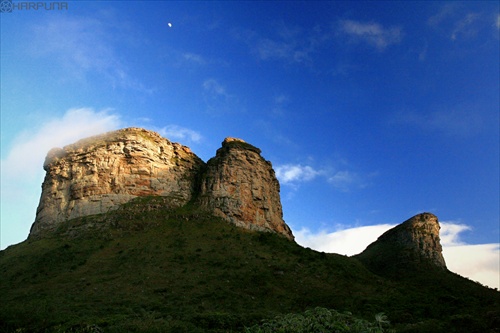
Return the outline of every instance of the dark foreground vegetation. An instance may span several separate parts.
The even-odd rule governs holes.
[[[0,332],[392,332],[500,332],[500,293],[447,271],[425,267],[412,269],[410,274],[395,275],[373,274],[356,258],[312,251],[274,234],[243,230],[188,206],[178,209],[168,209],[161,198],[148,197],[136,200],[111,213],[72,220],[50,236],[29,240],[0,252]]]

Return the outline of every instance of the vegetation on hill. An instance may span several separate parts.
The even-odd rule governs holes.
[[[164,197],[143,197],[132,201],[115,211],[68,221],[52,235],[37,239],[31,239],[0,252],[0,332],[268,332],[269,325],[282,325],[284,321],[293,319],[298,326],[274,331],[283,332],[319,332],[323,330],[303,330],[300,325],[308,321],[316,325],[349,325],[358,324],[385,332],[389,328],[401,332],[498,332],[500,325],[500,294],[445,270],[427,270],[410,278],[396,279],[371,272],[356,258],[317,252],[300,246],[276,234],[249,231],[239,228],[190,206],[174,209],[165,204]],[[374,316],[383,312],[387,316],[373,322]],[[391,325],[376,325],[389,318]],[[331,318],[325,321],[310,318]]]

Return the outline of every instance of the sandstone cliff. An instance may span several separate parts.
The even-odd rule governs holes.
[[[280,186],[270,162],[265,160],[260,154],[261,150],[239,139],[227,138],[222,142],[222,148],[218,149],[215,157],[209,160],[207,164],[207,169],[202,180],[200,196],[200,204],[210,210],[216,215],[224,218],[239,226],[262,231],[275,231],[284,235],[289,239],[293,239],[292,232],[284,222],[279,194]]]
[[[395,273],[410,269],[417,267],[424,267],[428,266],[446,269],[446,264],[442,252],[442,248],[439,235],[440,226],[437,217],[430,213],[423,213],[415,216],[389,230],[379,237],[375,242],[371,244],[360,254],[357,257],[369,267],[376,271],[382,271]]]
[[[169,199],[164,202],[171,207],[179,207],[195,200],[201,207],[239,226],[246,228],[278,232],[290,239],[294,238],[282,218],[282,209],[279,197],[279,184],[269,163],[260,156],[260,150],[240,140],[225,140],[222,148],[217,152],[217,156],[206,164],[187,147],[171,142],[154,132],[138,128],[128,128],[84,139],[63,148],[54,148],[48,153],[44,166],[46,173],[35,221],[32,226],[30,236],[39,236],[56,228],[62,223],[73,218],[103,213],[116,209],[121,205],[139,196],[161,196]],[[234,147],[234,142],[238,142],[238,147]]]
[[[204,164],[189,148],[163,138],[157,133],[137,128],[128,128],[81,140],[63,148],[54,148],[48,153],[44,165],[46,175],[42,187],[42,193],[35,220],[30,235],[34,235],[45,229],[52,229],[60,223],[73,218],[107,212],[138,196],[155,195],[171,197],[171,206],[182,206],[190,200],[195,190],[195,178]]]

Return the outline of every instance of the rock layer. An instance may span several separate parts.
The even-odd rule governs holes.
[[[282,218],[282,208],[279,195],[279,184],[270,163],[261,157],[259,149],[239,139],[226,139],[214,158],[206,164],[187,147],[171,142],[154,132],[138,128],[128,128],[88,138],[62,148],[54,148],[48,153],[44,166],[46,173],[35,221],[32,226],[30,236],[39,236],[56,228],[62,223],[73,218],[103,213],[114,209],[136,197],[153,195],[167,197],[169,207],[180,207],[191,201],[197,203],[199,207],[225,219],[241,227],[251,229],[277,232],[293,240],[292,233]]]
[[[189,148],[170,141],[153,132],[137,128],[128,128],[81,140],[63,148],[54,148],[48,153],[44,165],[46,175],[42,187],[42,193],[35,220],[29,235],[35,235],[46,229],[52,229],[62,222],[73,218],[102,213],[112,210],[138,196],[156,195],[169,197],[172,206],[182,206],[192,198],[196,184],[195,180],[204,164]]]
[[[392,273],[417,267],[423,267],[421,264],[446,269],[446,264],[442,252],[442,248],[439,235],[440,226],[437,217],[430,213],[421,213],[409,219],[381,235],[375,242],[371,244],[360,254],[357,257],[367,265],[377,271],[391,271]]]
[[[240,139],[226,138],[222,144],[222,148],[218,149],[215,157],[207,161],[207,169],[202,179],[200,197],[200,204],[205,207],[216,215],[226,219],[239,226],[264,231],[275,231],[293,240],[292,232],[284,222],[279,193],[280,186],[270,162],[264,159],[260,154],[260,150]]]

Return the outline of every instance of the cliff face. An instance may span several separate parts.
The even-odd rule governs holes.
[[[442,252],[442,248],[439,235],[440,226],[437,217],[430,213],[422,213],[411,218],[386,232],[378,238],[375,242],[371,244],[360,254],[357,257],[369,267],[376,271],[386,271],[395,273],[399,271],[421,266],[421,264],[426,264],[435,267],[446,269],[446,264]]]
[[[231,149],[225,144],[218,152],[216,157],[206,164],[186,147],[168,140],[153,132],[138,128],[128,128],[81,140],[63,148],[54,148],[48,153],[44,166],[46,174],[42,187],[42,193],[35,220],[31,229],[30,236],[38,236],[47,231],[51,231],[69,219],[106,212],[114,209],[136,197],[153,195],[167,197],[168,205],[172,207],[180,207],[191,201],[196,197],[200,197],[199,204],[213,213],[237,225],[251,229],[274,231],[293,239],[290,231],[282,219],[282,210],[279,198],[279,185],[269,162],[260,157],[260,150],[239,140],[240,144],[250,149]],[[200,190],[200,179],[204,174],[206,178],[201,180],[202,187]]]
[[[261,150],[239,139],[227,138],[222,142],[222,148],[218,149],[216,156],[208,161],[207,170],[201,183],[200,204],[210,210],[216,215],[224,218],[241,227],[264,231],[275,231],[293,240],[292,232],[284,222],[279,194],[280,186],[270,162],[265,160],[260,154]]]
[[[163,138],[157,133],[137,128],[128,128],[81,140],[63,148],[54,148],[48,153],[44,165],[46,175],[42,187],[42,193],[35,220],[29,235],[35,235],[45,229],[50,229],[69,219],[94,214],[105,213],[138,196],[156,195],[170,197],[171,206],[182,206],[190,200],[195,190],[195,178],[205,163],[186,147]]]

